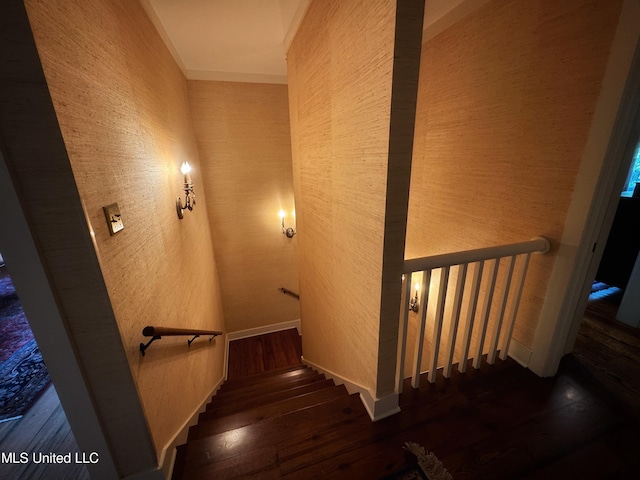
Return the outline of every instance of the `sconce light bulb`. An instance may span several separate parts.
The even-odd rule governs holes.
[[[420,288],[420,284],[418,283],[415,284],[415,289],[416,293],[418,293]]]
[[[181,172],[186,175],[188,173],[190,173],[191,169],[190,164],[189,166],[188,162],[183,162],[181,168]]]
[[[286,215],[285,211],[281,209],[279,212],[279,215],[280,219],[284,219]]]

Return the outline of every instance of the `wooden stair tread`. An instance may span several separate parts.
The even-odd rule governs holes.
[[[299,375],[287,377],[274,377],[270,382],[247,385],[241,388],[237,388],[230,391],[220,389],[207,406],[207,410],[215,405],[228,401],[232,402],[244,397],[262,395],[319,381],[326,380],[325,376],[314,371],[310,371]]]
[[[256,399],[265,396],[296,389],[300,387],[324,382],[326,379],[322,374],[311,377],[284,384],[276,384],[272,386],[254,389],[241,392],[215,395],[206,407],[206,411],[214,410],[219,407],[223,407],[235,404],[250,399]]]
[[[276,377],[289,374],[289,373],[314,371],[307,366],[302,364],[300,365],[269,370],[265,372],[248,375],[232,379],[227,379],[222,386],[221,389],[230,390],[259,382],[268,381],[274,377]]]
[[[234,402],[225,402],[218,406],[212,407],[199,415],[199,422],[202,422],[252,409],[259,406],[280,401],[289,398],[334,386],[336,386],[332,380],[325,379],[323,380],[309,383],[291,388],[281,390],[260,396],[249,397],[242,399],[238,399]]]
[[[237,379],[234,381],[226,381],[221,387],[221,391],[233,391],[256,385],[267,384],[277,381],[281,381],[285,382],[291,380],[295,377],[301,378],[307,375],[317,374],[316,371],[307,367],[299,368],[278,370],[260,375],[253,375]]]
[[[318,419],[322,419],[323,423],[327,425],[349,422],[358,416],[367,415],[358,395],[350,395],[315,406],[289,413],[257,423],[207,437],[194,440],[177,448],[183,451],[181,455],[185,472],[194,472],[201,468],[235,456],[251,453],[255,450],[273,445],[282,440],[297,437],[302,437],[316,431]]]
[[[346,388],[341,385],[299,395],[276,402],[263,405],[238,413],[205,421],[190,428],[189,433],[189,440],[200,438],[213,435],[288,414],[306,408],[313,407],[326,402],[349,396]]]

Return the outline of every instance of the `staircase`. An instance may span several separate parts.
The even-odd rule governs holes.
[[[336,386],[333,381],[305,366],[299,365],[226,381],[200,416],[198,424],[190,428],[187,443],[178,447],[172,480],[241,478],[246,477],[263,479],[282,478],[325,478],[323,462],[329,461],[344,449],[344,443],[336,441],[368,427],[371,422],[357,394],[350,396],[344,386]]]

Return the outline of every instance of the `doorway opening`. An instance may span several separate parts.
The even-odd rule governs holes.
[[[51,383],[51,379],[19,299],[3,258],[0,253],[0,423],[19,419],[25,414],[48,387]]]

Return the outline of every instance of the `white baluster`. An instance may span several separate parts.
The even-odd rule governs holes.
[[[436,310],[432,341],[432,347],[430,355],[428,378],[429,383],[434,383],[437,370],[437,365],[440,341],[441,339],[442,324],[446,297],[447,286],[449,275],[450,267],[446,266],[441,269],[441,273]]]
[[[481,324],[480,337],[476,349],[476,354],[473,363],[473,368],[478,369],[481,363],[483,346],[487,328],[491,305],[495,288],[495,285],[499,267],[499,258],[496,258],[491,264],[489,272],[490,282],[489,280],[488,290],[485,295],[481,316]]]
[[[517,311],[519,306],[530,259],[531,255],[531,254],[525,254],[524,264],[516,282],[517,288],[517,293],[512,303],[510,312],[506,326],[505,332],[500,349],[500,359],[505,360],[507,356],[510,343],[513,333]]]
[[[431,276],[431,270],[423,271],[421,297],[419,305],[420,311],[420,319],[417,330],[412,373],[412,388],[419,388],[421,364],[423,351],[424,337],[430,284]]]
[[[505,312],[513,274],[516,256],[510,256],[508,262],[508,271],[501,303],[496,325],[493,331],[488,354],[487,360],[490,365],[494,365],[497,354],[497,348]]]
[[[468,355],[472,336],[474,320],[477,308],[478,299],[483,269],[485,261],[482,261],[475,264],[473,279],[470,293],[469,304],[467,314],[467,321],[465,327],[463,339],[463,349],[458,369],[460,373],[465,373],[468,361]]]
[[[455,349],[455,344],[456,340],[462,304],[465,283],[468,264],[464,263],[458,267],[458,276],[456,284],[452,314],[452,318],[450,323],[450,327],[446,358],[445,364],[443,368],[443,375],[446,379],[450,377]]]

